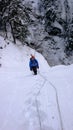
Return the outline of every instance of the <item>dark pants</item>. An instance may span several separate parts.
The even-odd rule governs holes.
[[[32,67],[32,69],[35,75],[37,75],[37,67]]]

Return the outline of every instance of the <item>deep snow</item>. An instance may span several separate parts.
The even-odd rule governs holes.
[[[3,49],[0,49],[0,58],[1,56],[0,62],[2,65],[2,67],[0,67],[0,130],[73,130],[73,65],[66,66],[62,65],[51,67],[49,66],[43,56],[30,48],[26,46],[21,46],[20,44],[16,45],[12,44],[14,43],[9,42],[10,44],[6,44],[8,43],[8,41],[4,41],[4,40],[1,36],[0,39],[0,46],[3,46]],[[34,54],[38,60],[39,64],[40,67],[38,71],[38,75],[34,76],[30,70],[29,69],[29,62],[30,54]]]

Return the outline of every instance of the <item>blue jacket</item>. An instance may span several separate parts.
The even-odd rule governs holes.
[[[35,59],[31,59],[30,57],[30,59],[29,66],[31,71],[32,67],[36,67],[39,68],[39,65],[37,60]]]

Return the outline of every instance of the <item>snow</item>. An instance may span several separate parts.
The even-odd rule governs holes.
[[[38,53],[34,50],[26,46],[22,46],[19,44],[15,45],[12,43],[8,41],[4,41],[4,40],[1,36],[0,39],[0,46],[3,46],[3,49],[0,49],[0,55],[1,59],[0,60],[0,64],[2,64],[2,67],[0,67],[0,130],[73,130],[73,100],[72,102],[73,96],[73,65],[66,66],[62,65],[57,66],[53,67],[50,67],[47,62],[42,55]],[[38,60],[40,68],[39,67],[38,73],[37,75],[33,75],[31,71],[29,69],[29,64],[30,54],[34,54]],[[11,44],[6,44],[9,42]]]

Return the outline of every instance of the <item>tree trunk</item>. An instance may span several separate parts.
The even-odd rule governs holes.
[[[4,39],[8,38],[7,33],[6,23],[4,23],[5,34],[5,38]]]
[[[11,30],[13,38],[14,44],[16,44],[16,41],[14,33],[13,22],[10,22]]]

